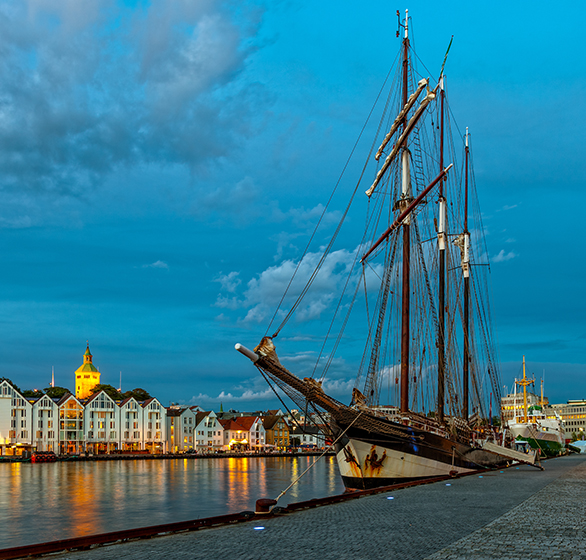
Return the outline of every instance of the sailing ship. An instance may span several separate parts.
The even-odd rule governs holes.
[[[542,456],[553,457],[566,453],[565,444],[565,434],[561,418],[553,411],[549,418],[544,411],[543,380],[541,384],[541,397],[538,405],[528,406],[527,397],[527,386],[533,384],[535,380],[526,378],[525,356],[523,356],[523,378],[515,381],[514,418],[508,421],[508,427],[514,440],[518,442],[527,442],[531,448],[537,450]],[[517,386],[523,387],[523,415],[518,417],[516,390]]]
[[[287,293],[274,317],[283,320],[271,336],[265,336],[253,351],[237,343],[236,349],[251,359],[280,399],[283,392],[314,422],[329,429],[343,482],[348,490],[373,488],[418,479],[460,474],[505,464],[507,458],[482,448],[492,435],[488,417],[490,396],[500,400],[500,383],[487,293],[489,265],[475,189],[468,131],[460,136],[463,145],[460,153],[451,135],[452,123],[445,87],[444,69],[449,51],[449,45],[436,82],[419,72],[410,39],[408,11],[402,22],[398,11],[398,36],[403,36],[390,91],[382,103],[382,114],[367,159],[341,219],[319,259],[308,247],[298,263],[289,291],[295,288],[307,262],[318,262],[298,294]],[[313,302],[327,308],[329,293],[311,301],[311,293],[325,269],[331,276],[337,244],[351,210],[362,205],[366,216],[362,238],[345,267],[349,276],[340,284],[340,301],[331,307],[333,319],[316,353],[318,357],[309,376],[297,375],[281,364],[274,341],[297,310],[307,313]],[[340,377],[336,370],[354,359],[357,374],[350,404],[344,404],[329,394],[326,377]],[[360,352],[354,354],[358,332],[365,332]],[[288,342],[313,337],[298,335],[288,337]],[[350,357],[336,358],[344,349]],[[362,180],[368,181],[364,198]],[[357,315],[357,326],[349,327]],[[316,232],[311,239],[322,241]]]

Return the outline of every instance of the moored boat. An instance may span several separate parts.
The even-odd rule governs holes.
[[[520,385],[523,389],[524,403],[522,417],[518,416],[515,402],[513,419],[509,420],[508,427],[515,441],[526,441],[532,449],[537,450],[541,456],[552,457],[558,456],[566,453],[564,428],[561,418],[554,412],[547,416],[544,409],[543,388],[542,383],[540,405],[527,406],[527,386],[535,382],[531,379],[527,379],[526,374],[525,356],[523,356],[523,378],[515,381],[515,388]]]
[[[265,336],[252,351],[239,344],[235,347],[252,360],[279,396],[279,389],[315,422],[329,427],[343,481],[347,489],[373,488],[406,481],[464,473],[506,464],[509,459],[481,446],[492,437],[489,397],[500,398],[500,383],[488,296],[488,259],[472,174],[468,131],[462,139],[460,162],[450,135],[451,126],[443,74],[449,46],[436,82],[418,73],[409,35],[408,12],[398,28],[404,32],[393,88],[388,94],[377,131],[383,131],[377,155],[368,154],[360,179],[371,176],[366,193],[364,230],[347,263],[348,280],[340,283],[340,300],[329,306],[334,316],[318,349],[315,365],[305,378],[292,372],[282,365],[273,342],[310,293],[323,269],[330,273],[335,244],[362,183],[358,182],[338,226],[302,290],[289,300],[286,293],[274,317],[284,318],[272,336]],[[358,372],[350,404],[343,404],[328,394],[324,378],[343,362],[334,360],[342,350],[347,351]],[[351,344],[361,330],[364,334],[361,356],[352,356]],[[329,293],[309,302],[328,309]],[[307,251],[297,262],[296,272],[309,260]],[[353,330],[348,326],[355,315],[363,313]],[[311,338],[299,333],[292,340]]]

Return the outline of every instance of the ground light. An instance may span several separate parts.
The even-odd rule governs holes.
[[[263,530],[266,528],[263,526],[257,526],[253,528],[255,529],[253,530],[261,531],[259,530]]]

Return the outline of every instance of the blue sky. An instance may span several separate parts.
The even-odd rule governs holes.
[[[384,2],[223,2],[214,0],[161,2],[0,1],[0,299],[1,373],[23,388],[47,387],[54,365],[57,384],[73,388],[73,372],[81,363],[87,339],[104,382],[117,386],[121,370],[123,390],[142,386],[163,401],[252,409],[271,404],[270,394],[253,367],[233,350],[235,341],[253,347],[262,336],[290,263],[301,251],[342,168],[377,93],[399,49],[395,11],[409,6]],[[472,4],[420,2],[410,7],[415,47],[422,62],[436,74],[451,36],[455,35],[445,72],[451,106],[460,129],[471,127],[476,178],[492,262],[494,312],[504,384],[510,387],[524,355],[537,378],[545,373],[547,394],[553,402],[586,397],[586,346],[583,235],[586,169],[583,156],[586,73],[582,31],[586,9],[576,2],[554,9],[546,2]],[[342,373],[329,388],[346,401],[351,379]],[[289,336],[304,332],[300,322]]]

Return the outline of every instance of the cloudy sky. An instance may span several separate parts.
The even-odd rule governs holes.
[[[0,0],[0,338],[0,373],[24,389],[47,387],[54,366],[57,385],[74,388],[73,372],[81,363],[87,339],[104,382],[127,389],[142,386],[163,401],[252,409],[275,403],[253,366],[233,350],[235,341],[253,347],[265,331],[296,261],[319,216],[399,48],[395,10],[410,7],[386,2],[176,0],[169,2],[98,0]],[[586,8],[577,2],[555,10],[546,2],[494,2],[478,8],[469,3],[417,1],[411,8],[415,48],[427,67],[439,68],[451,35],[454,39],[446,72],[455,120],[472,131],[476,178],[492,262],[494,310],[504,385],[510,387],[525,353],[532,373],[546,378],[546,392],[553,402],[586,397],[586,305],[582,294],[586,269],[583,249],[586,166],[584,155],[586,68],[583,41]],[[332,255],[321,290],[322,298],[303,308],[288,337],[302,337],[305,324],[330,304],[328,297],[356,245]],[[345,401],[353,380],[344,374],[331,378],[328,388]],[[288,365],[308,357],[298,352]]]

